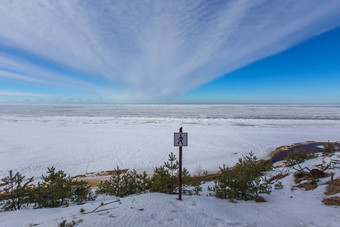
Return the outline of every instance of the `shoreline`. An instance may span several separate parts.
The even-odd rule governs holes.
[[[329,143],[334,145],[336,150],[336,151],[340,151],[340,141],[330,142],[321,142],[311,141],[308,141],[300,143],[295,143],[291,145],[285,145],[278,147],[268,155],[270,159],[266,159],[272,161],[273,163],[284,160],[288,153],[296,151],[304,151],[308,153],[313,152],[311,151],[321,152],[324,148],[325,145]]]
[[[271,161],[274,163],[281,161],[283,161],[289,152],[299,151],[312,152],[312,151],[321,152],[326,144],[330,143],[334,145],[337,151],[335,152],[340,151],[340,141],[330,142],[325,142],[307,141],[305,142],[301,142],[290,145],[283,145],[276,148],[268,154],[268,158],[263,161]],[[73,177],[74,179],[86,181],[90,187],[96,187],[102,181],[108,180],[111,176],[116,174],[116,170],[105,170],[107,171],[94,172],[86,173],[81,175],[77,175]],[[218,170],[216,171],[209,171],[205,177],[210,179],[214,179],[216,177],[220,175]],[[129,169],[121,169],[122,175],[130,170]]]

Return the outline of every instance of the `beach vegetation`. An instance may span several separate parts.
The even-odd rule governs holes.
[[[2,189],[0,192],[0,209],[3,211],[15,210],[19,210],[24,206],[28,204],[29,204],[29,196],[30,188],[34,179],[32,177],[26,180],[24,176],[18,172],[14,175],[12,170],[10,170],[8,176],[7,176],[1,180],[2,182]]]
[[[62,170],[56,171],[55,167],[50,167],[47,171],[47,175],[42,175],[42,182],[39,182],[37,186],[33,186],[31,189],[30,198],[30,202],[33,203],[35,208],[48,207],[52,207],[67,206],[71,203],[82,204],[89,200],[94,200],[94,196],[89,186],[83,181],[79,181],[75,180],[69,176]]]
[[[267,163],[261,160],[259,161],[253,153],[251,153],[244,157],[239,159],[238,163],[232,168],[224,166],[220,168],[221,175],[214,182],[215,184],[212,190],[215,197],[223,199],[228,199],[232,202],[236,202],[236,200],[253,200],[257,202],[261,202],[265,201],[263,197],[259,194],[270,194],[271,190],[271,183],[264,177],[264,173],[272,169],[272,163],[268,162]]]
[[[129,171],[126,173],[124,175],[117,165],[117,168],[114,170],[115,174],[111,176],[109,180],[102,181],[98,186],[96,193],[101,194],[114,195],[120,197],[124,197],[133,194],[139,194],[148,192],[150,188],[151,181],[149,176],[148,176],[145,171],[139,175],[136,170]]]
[[[312,159],[317,157],[317,155],[315,151],[310,152],[304,151],[298,151],[296,150],[292,152],[289,152],[285,159],[285,165],[291,167],[304,162],[306,160]]]
[[[15,210],[19,210],[24,206],[32,204],[34,208],[51,207],[67,206],[71,203],[82,204],[89,200],[94,200],[95,198],[89,186],[83,181],[78,181],[73,179],[62,170],[56,171],[55,167],[48,168],[47,175],[42,177],[42,182],[38,182],[37,185],[33,185],[33,176],[25,181],[25,176],[22,176],[18,171],[14,176],[12,171],[9,171],[9,175],[1,180],[3,182],[0,193],[0,207],[2,211]]]
[[[327,143],[327,144],[324,148],[322,152],[322,156],[327,157],[327,156],[329,157],[334,155],[336,150],[335,145],[331,143]]]
[[[163,166],[157,167],[155,169],[153,175],[151,179],[152,181],[151,188],[150,192],[158,192],[170,194],[174,194],[178,192],[179,182],[179,163],[176,157],[173,153],[170,153],[168,157],[168,161],[164,162]],[[182,193],[188,195],[198,195],[202,190],[201,185],[202,181],[201,177],[196,176],[192,176],[186,168],[183,168],[182,173]]]
[[[179,163],[175,155],[171,152],[168,157],[168,161],[164,162],[163,166],[157,167],[155,169],[152,178],[151,177],[152,181],[151,191],[154,192],[159,192],[171,194],[175,193],[176,190],[177,192],[178,186],[178,177]]]

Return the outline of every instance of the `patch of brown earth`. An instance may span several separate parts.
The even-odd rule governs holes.
[[[107,171],[95,172],[89,172],[85,174],[79,175],[74,176],[74,178],[83,178],[97,176],[102,176],[115,175],[117,174],[117,170],[105,170]],[[124,174],[130,169],[123,169],[119,171],[122,172],[120,173]]]
[[[298,171],[294,173],[294,182],[297,184],[304,180],[313,181],[315,181],[319,179],[319,178],[323,178],[331,176],[331,174],[330,173],[326,173],[320,170],[316,169],[313,169],[309,171]]]
[[[318,182],[320,178],[323,178],[328,177],[333,175],[330,173],[326,173],[323,171],[317,169],[313,169],[309,171],[298,171],[294,173],[294,182],[299,185],[296,186],[296,187],[305,189],[306,191],[308,190],[312,190],[318,187]],[[299,183],[303,181],[306,181],[302,183]]]
[[[73,177],[74,179],[81,180],[86,182],[88,186],[93,187],[94,187],[98,186],[101,181],[109,180],[111,176],[116,174],[116,171],[114,170],[107,170],[109,171],[104,171],[97,173],[95,173],[93,172],[81,175],[76,175],[78,176]],[[192,176],[192,178],[197,178],[201,180],[202,181],[212,181],[214,180],[222,174],[219,172],[212,172],[201,176]],[[122,174],[124,174],[128,172],[128,169],[123,169],[125,170],[120,170]]]
[[[112,175],[116,175],[118,171],[114,170],[108,170],[106,171],[96,172],[92,172],[80,175],[74,176],[73,178],[78,180],[86,182],[90,187],[94,187],[98,186],[101,181],[104,181],[109,179]],[[123,169],[119,171],[123,174],[127,173],[129,169]]]
[[[327,186],[325,194],[328,195],[333,195],[339,193],[340,193],[340,178],[337,178],[332,181],[328,181],[328,186]]]
[[[283,173],[285,174],[280,173],[274,176],[269,179],[268,178],[268,182],[269,182],[277,181],[289,175],[289,173]]]
[[[296,186],[299,188],[302,188],[306,190],[306,191],[315,189],[315,187],[316,189],[318,185],[316,181],[310,181],[302,183]]]
[[[333,205],[340,206],[340,197],[338,196],[334,196],[332,197],[324,198],[322,202],[326,205]]]

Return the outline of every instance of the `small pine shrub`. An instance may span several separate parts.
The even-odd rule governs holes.
[[[154,173],[151,179],[152,184],[151,185],[151,192],[160,192],[165,193],[172,194],[176,192],[178,188],[178,174],[179,164],[177,160],[175,155],[171,152],[169,155],[168,162],[164,162],[164,165],[157,168],[155,168]]]
[[[173,153],[169,154],[168,162],[164,162],[164,165],[154,169],[154,173],[151,179],[151,187],[150,192],[158,192],[170,194],[174,194],[178,191],[179,171],[179,163],[176,158],[176,157]],[[182,176],[182,188],[183,194],[192,195],[198,195],[201,190],[202,192],[201,184],[201,180],[198,178],[192,177],[187,169],[183,167]]]
[[[95,200],[95,196],[92,194],[90,186],[87,186],[87,183],[83,181],[72,181],[72,184],[70,201],[75,203],[78,205],[84,204],[86,201]]]
[[[202,192],[201,182],[199,181],[194,181],[193,186],[194,187],[193,190],[193,195],[200,195],[200,192]]]
[[[151,180],[150,178],[144,170],[142,173],[137,176],[139,176],[138,180],[139,190],[140,193],[146,193],[150,190],[151,186]]]
[[[8,176],[2,179],[3,184],[3,188],[0,192],[1,210],[5,211],[14,210],[19,210],[25,205],[29,204],[29,198],[30,188],[34,179],[32,177],[27,180],[25,180],[25,176],[22,176],[18,171],[14,176],[12,170],[10,170]]]
[[[93,200],[96,198],[91,191],[90,187],[86,185],[86,182],[82,181],[78,181],[74,180],[63,171],[61,170],[58,171],[53,167],[48,168],[47,175],[42,177],[43,181],[38,183],[38,185],[31,188],[30,199],[30,203],[34,203],[34,208],[50,207],[54,207],[67,206],[71,203],[82,204],[86,201]]]
[[[177,160],[175,155],[171,152],[169,155],[168,162],[164,162],[164,168],[168,169],[170,172],[171,176],[174,176],[176,172],[179,168],[179,164],[178,160]]]
[[[174,193],[175,187],[177,190],[178,184],[176,187],[175,183],[176,181],[172,180],[177,178],[172,177],[171,174],[168,169],[167,170],[164,166],[160,166],[155,168],[151,181],[152,182],[150,191],[153,192],[170,193]]]
[[[306,160],[312,159],[317,157],[317,155],[315,151],[308,153],[310,152],[302,151],[292,151],[294,152],[289,152],[285,159],[285,165],[290,167],[295,165],[298,164],[302,163]]]
[[[137,170],[129,171],[125,174],[122,173],[118,166],[115,170],[116,175],[112,175],[110,179],[105,181],[101,181],[96,192],[98,194],[102,194],[113,195],[121,197],[127,196],[133,194],[137,194],[146,193],[150,188],[150,179],[145,172],[139,174],[135,171]]]
[[[66,227],[66,220],[63,220],[59,225],[59,227]]]
[[[122,179],[122,173],[118,166],[116,166],[118,167],[114,170],[116,174],[111,176],[109,180],[102,181],[98,186],[98,188],[96,192],[98,194],[103,194],[112,195],[121,196],[119,190],[120,190],[120,186]]]
[[[183,168],[182,175],[182,190],[183,194],[193,195],[191,194],[193,194],[191,188],[192,183],[191,176],[189,172],[186,168]]]
[[[72,196],[72,180],[70,176],[68,176],[63,170],[56,171],[54,167],[50,167],[52,168],[48,168],[47,175],[42,177],[43,181],[40,188],[41,204],[38,204],[42,207],[57,207],[65,205],[68,205],[69,200]]]
[[[183,193],[187,195],[200,195],[200,192],[202,192],[202,188],[201,185],[202,181],[200,177],[198,176],[192,176],[188,175],[190,176],[184,176],[184,181],[182,185],[183,189]]]
[[[335,145],[331,143],[328,143],[325,147],[323,151],[322,152],[322,156],[327,157],[325,156],[330,156],[334,155],[334,154],[336,150]]]
[[[249,155],[243,158],[240,158],[238,163],[233,168],[229,168],[224,166],[220,167],[221,175],[216,181],[215,179],[215,184],[212,190],[213,190],[215,197],[224,199],[228,199],[233,202],[238,199],[245,200],[254,200],[257,202],[263,202],[264,198],[259,195],[265,193],[270,194],[271,190],[271,186],[269,182],[263,176],[265,172],[272,169],[272,164],[257,160],[256,156],[251,153]]]
[[[191,176],[189,172],[185,167],[182,172],[182,183],[183,193],[187,195],[200,195],[200,193],[202,190],[201,184],[202,182],[202,177],[198,176]]]

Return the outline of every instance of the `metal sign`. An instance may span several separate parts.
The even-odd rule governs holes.
[[[174,146],[182,147],[183,146],[188,146],[188,133],[184,133],[180,132],[181,133],[174,133]]]

